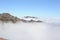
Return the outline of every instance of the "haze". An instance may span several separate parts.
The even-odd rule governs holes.
[[[50,25],[46,23],[26,23],[21,22],[17,23],[14,23],[16,24],[10,23],[0,23],[0,37],[7,38],[5,39],[12,40],[60,40],[60,27],[57,26],[57,27]]]

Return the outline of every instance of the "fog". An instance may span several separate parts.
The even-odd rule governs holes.
[[[48,23],[26,23],[21,22],[17,23],[0,23],[0,37],[7,38],[5,39],[12,40],[60,40],[60,27],[59,26],[55,26]]]

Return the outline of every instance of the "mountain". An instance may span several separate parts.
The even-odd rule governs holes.
[[[39,18],[31,16],[25,16],[24,18],[20,18],[10,15],[12,14],[7,13],[4,13],[0,14],[0,21],[5,22],[10,22],[8,21],[15,23],[20,21],[23,22],[42,22]]]
[[[21,20],[17,17],[13,16],[8,13],[3,13],[1,14],[0,15],[0,21],[5,22],[9,22],[10,21],[14,23],[18,21],[19,21]]]
[[[30,16],[23,16],[25,17],[21,18],[23,21],[24,22],[43,22],[39,19],[41,18]]]

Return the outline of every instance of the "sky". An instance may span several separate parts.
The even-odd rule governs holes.
[[[0,0],[0,13],[5,13],[3,12],[7,13],[6,12],[16,16],[20,16],[18,17],[23,16],[31,16],[44,17],[60,17],[60,0]]]

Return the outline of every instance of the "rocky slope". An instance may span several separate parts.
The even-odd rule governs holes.
[[[0,15],[0,21],[5,22],[9,22],[10,21],[14,23],[18,21],[20,21],[20,19],[16,17],[11,15],[8,13],[3,13],[1,14]]]
[[[3,13],[1,14],[0,15],[0,21],[5,22],[9,22],[10,21],[14,23],[21,21],[22,22],[43,22],[41,20],[36,17],[28,16],[23,17],[25,18],[20,18],[10,15],[12,14],[7,13]]]

